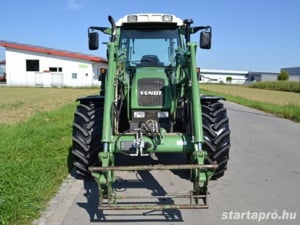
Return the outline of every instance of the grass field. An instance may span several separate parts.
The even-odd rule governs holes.
[[[289,92],[285,92],[270,90],[261,89],[253,88],[248,88],[247,86],[237,85],[229,85],[209,84],[205,84],[201,85],[201,87],[206,90],[212,91],[220,93],[227,95],[245,98],[245,99],[252,100],[264,103],[269,103],[282,106],[290,104],[294,104],[300,106],[300,95],[299,93]]]
[[[81,89],[63,88],[59,89],[43,88],[7,88],[1,87],[0,90],[1,95],[0,104],[0,124],[12,124],[26,120],[36,113],[46,111],[50,111],[65,105],[66,104],[70,104],[75,102],[75,99],[81,96],[94,95],[99,93],[98,89]]]
[[[202,93],[225,96],[227,100],[262,110],[284,118],[290,119],[295,121],[300,122],[300,93],[278,91],[253,88],[250,88],[246,86],[229,85],[211,84],[201,84]]]
[[[256,82],[250,85],[249,87],[255,88],[272,90],[283,91],[293,92],[300,93],[300,82],[294,81],[266,81],[264,82]]]
[[[0,225],[23,225],[30,224],[33,219],[38,218],[41,210],[43,210],[47,202],[54,194],[61,183],[66,177],[71,168],[70,157],[72,125],[74,111],[76,107],[75,99],[82,96],[98,94],[98,89],[59,89],[37,88],[6,88],[2,87],[0,90],[0,135],[1,139],[0,144]],[[270,110],[284,109],[286,113],[290,113],[294,115],[300,107],[300,94],[271,91],[247,88],[238,86],[222,85],[202,85],[202,88],[208,93],[218,93],[225,96],[229,100],[235,101],[255,107],[260,106],[270,106]]]

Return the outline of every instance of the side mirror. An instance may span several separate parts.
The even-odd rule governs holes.
[[[202,31],[200,35],[200,48],[203,49],[210,49],[211,47],[211,36],[212,36],[211,32],[207,31]]]
[[[92,50],[97,50],[99,47],[99,36],[98,32],[89,32],[88,35],[89,49]]]

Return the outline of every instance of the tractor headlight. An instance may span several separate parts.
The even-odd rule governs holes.
[[[160,111],[162,112],[158,112],[157,115],[158,118],[168,118],[169,116],[169,112],[167,111]]]
[[[172,15],[163,15],[162,19],[163,17],[163,22],[172,22],[173,20],[173,19]]]
[[[131,15],[127,17],[127,22],[137,22],[138,18],[137,15]]]
[[[145,118],[145,112],[141,111],[136,111],[133,113],[133,117],[136,118]]]

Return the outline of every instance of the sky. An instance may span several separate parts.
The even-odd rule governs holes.
[[[106,46],[101,44],[98,51],[88,51],[87,30],[89,26],[110,26],[107,18],[109,14],[116,20],[128,14],[149,12],[173,14],[183,19],[193,19],[193,26],[210,25],[213,31],[212,50],[197,50],[197,65],[202,68],[207,69],[242,70],[260,72],[279,72],[281,68],[288,67],[300,66],[300,0],[211,0],[150,0],[146,1],[140,0],[36,0],[11,0],[7,1],[1,0],[0,40],[9,41],[88,54],[105,57]],[[0,60],[5,59],[4,48],[0,46]],[[101,33],[100,42],[107,42],[109,37]],[[199,42],[199,31],[191,38],[195,42]]]

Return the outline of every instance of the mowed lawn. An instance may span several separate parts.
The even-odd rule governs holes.
[[[25,121],[36,113],[54,110],[67,104],[71,104],[75,102],[76,98],[88,95],[95,95],[99,93],[98,89],[94,88],[88,89],[57,88],[12,88],[0,87],[0,124],[13,124],[19,122]]]

